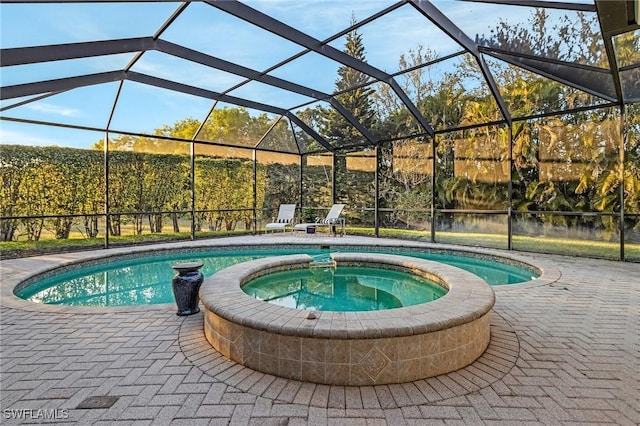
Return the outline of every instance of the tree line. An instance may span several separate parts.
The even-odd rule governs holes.
[[[59,239],[68,238],[73,226],[79,226],[82,233],[88,238],[93,238],[106,231],[98,229],[99,217],[105,213],[105,190],[104,155],[102,151],[54,147],[40,147],[5,145],[0,152],[0,211],[3,218],[0,224],[0,241],[11,241],[19,237],[35,241],[39,240],[44,229],[50,231]],[[106,225],[111,236],[122,236],[122,225],[132,226],[135,234],[141,234],[146,227],[153,233],[164,232],[168,216],[172,232],[180,232],[179,217],[191,209],[190,157],[186,155],[114,151],[109,153],[108,193],[109,215]],[[232,230],[238,221],[251,222],[253,214],[236,210],[253,208],[253,163],[247,160],[200,157],[195,160],[195,214],[194,225],[196,230]],[[259,208],[265,204],[266,185],[257,185],[256,198]],[[257,164],[256,175],[258,181],[265,181],[267,166]]]
[[[420,45],[399,58],[399,69],[410,69],[396,78],[400,87],[412,100],[422,115],[436,131],[459,128],[468,129],[438,134],[434,140],[426,135],[389,85],[371,82],[370,77],[346,66],[339,68],[335,86],[336,98],[379,140],[380,206],[395,209],[423,209],[431,207],[432,199],[438,209],[503,210],[511,206],[516,212],[540,211],[578,213],[600,212],[616,214],[624,206],[626,214],[640,214],[640,115],[636,106],[628,106],[623,135],[620,128],[619,107],[596,107],[604,102],[596,96],[485,56],[500,92],[514,121],[513,126],[482,124],[502,121],[502,114],[485,81],[475,57],[469,54],[450,60],[452,66],[440,74],[437,66],[421,66],[438,61],[437,53]],[[476,36],[477,44],[506,51],[536,55],[570,63],[581,63],[604,68],[609,67],[600,40],[599,27],[595,16],[579,12],[573,17],[564,16],[553,23],[545,9],[536,8],[526,23],[501,22],[486,36]],[[362,154],[373,150],[362,135],[333,109],[319,106],[304,115],[316,118],[318,132],[336,146],[358,146]],[[348,193],[357,182],[350,178],[344,154],[336,162],[336,199],[369,208],[373,199],[361,194],[372,187],[370,178],[360,182],[360,192]],[[613,215],[586,219],[577,215],[542,214],[535,217],[538,221],[567,227],[582,225],[613,231],[618,228]],[[355,30],[347,35],[344,52],[366,63],[363,38]],[[640,35],[631,33],[617,39],[616,51],[636,59]],[[550,116],[533,119],[517,119],[538,114]],[[640,230],[640,220],[631,218],[636,230]],[[582,107],[595,107],[581,112]]]

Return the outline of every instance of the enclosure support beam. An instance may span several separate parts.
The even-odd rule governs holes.
[[[488,85],[493,96],[496,101],[501,112],[506,121],[510,124],[512,123],[512,118],[508,107],[503,97],[483,56],[479,53],[476,53],[476,59],[481,71]]]
[[[536,58],[530,55],[520,53],[516,54],[496,49],[481,48],[481,52],[513,65],[543,76],[549,79],[591,94],[614,103],[616,100],[615,90],[610,71],[605,69],[575,64],[557,60],[553,60],[545,58]]]
[[[622,103],[624,98],[623,93],[615,50],[615,47],[612,38],[620,30],[619,28],[613,29],[608,29],[606,23],[603,25],[603,21],[605,13],[603,10],[598,10],[598,16],[600,25],[607,58],[611,75],[613,79],[613,83],[617,100]],[[603,2],[602,0],[598,0],[595,5],[599,9],[603,8],[607,2]],[[610,2],[614,4],[619,2]]]
[[[214,100],[214,102],[206,115],[200,124],[198,128],[194,133],[191,139],[192,165],[191,169],[192,177],[191,190],[192,194],[191,211],[191,240],[195,240],[196,224],[195,225],[196,219],[196,213],[195,194],[196,190],[195,183],[195,144],[198,137],[205,126],[208,120],[215,109],[218,102]]]
[[[109,193],[110,189],[109,180],[109,135],[111,124],[121,92],[123,84],[121,80],[118,86],[118,89],[116,93],[107,123],[105,131],[104,156],[104,167],[105,189],[104,198],[105,196],[105,248],[109,248],[110,222],[110,212]]]
[[[379,236],[379,180],[380,158],[379,160],[380,152],[380,148],[378,144],[375,148],[375,159],[376,164],[374,178],[375,179],[374,186],[374,227],[375,237],[378,238]]]
[[[336,204],[336,194],[337,196],[336,185],[337,180],[336,177],[337,159],[336,152],[333,152],[332,155],[332,172],[331,176],[332,180],[332,204]]]
[[[109,72],[90,74],[81,76],[64,78],[2,87],[0,94],[0,99],[5,100],[35,95],[39,95],[52,92],[59,92],[80,87],[112,82],[121,81],[127,77],[125,71],[111,71]]]
[[[109,213],[110,208],[109,201],[109,132],[105,130],[105,140],[103,149],[104,157],[104,173],[105,187],[104,198],[105,220],[105,234],[104,247],[105,249],[109,248],[109,234],[110,236],[109,227],[110,218]]]
[[[567,10],[574,11],[595,12],[595,7],[596,6],[584,3],[576,3],[576,4],[559,1],[554,2],[546,0],[464,0],[464,1],[484,3],[532,7],[542,7],[550,9]]]
[[[253,198],[252,202],[253,214],[253,233],[254,235],[258,233],[257,226],[257,153],[255,149],[252,150],[253,164]]]
[[[195,213],[195,143],[193,140],[190,144],[190,188],[191,198],[190,202],[191,214],[191,223],[190,238],[192,241],[195,240],[195,220],[196,222]]]
[[[625,261],[625,183],[625,153],[626,141],[629,135],[628,129],[626,127],[626,111],[625,106],[623,103],[620,107],[620,125],[619,129],[620,133],[619,158],[620,163],[619,172],[620,187],[619,191],[620,213],[619,222],[620,244],[620,251],[619,260]]]
[[[366,138],[369,143],[373,145],[377,145],[379,141],[373,135],[369,130],[365,127],[339,102],[334,98],[330,98],[329,102],[340,114],[344,116],[347,121],[352,125]]]
[[[436,175],[437,171],[436,166],[437,162],[436,159],[436,143],[437,143],[435,135],[431,140],[432,169],[431,184],[431,229],[430,242],[435,243],[436,209],[435,210],[436,198]]]
[[[305,153],[300,156],[299,168],[299,172],[300,178],[298,184],[298,189],[300,209],[300,214],[302,215],[302,212],[305,206],[304,203],[304,198],[303,194],[304,188],[303,182],[304,170],[304,166],[306,162],[307,156]],[[301,220],[302,222],[302,216]]]
[[[507,249],[512,250],[513,218],[512,210],[513,206],[513,184],[512,184],[514,161],[513,160],[513,124],[507,124],[509,127],[508,136],[509,134],[509,155],[508,160],[509,164],[508,179],[508,200],[507,232]]]
[[[284,114],[290,121],[295,123],[299,127],[312,137],[326,149],[330,152],[334,152],[334,148],[321,136],[305,123],[296,116],[296,115],[289,111]]]
[[[143,51],[153,49],[154,41],[152,37],[144,37],[142,38],[119,39],[113,40],[75,43],[29,47],[2,49],[2,54],[0,58],[0,67],[30,64],[54,61],[74,59]]]

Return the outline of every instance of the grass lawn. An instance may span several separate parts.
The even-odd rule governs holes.
[[[611,242],[544,237],[513,236],[513,249],[521,251],[569,255],[616,260],[619,259],[620,249],[618,242]],[[72,239],[60,240],[50,238],[37,241],[22,241],[0,242],[0,258],[16,258],[44,254],[104,248],[104,238],[86,239],[79,235],[72,235]],[[443,232],[436,232],[436,242],[468,246],[507,249],[507,236],[500,234]],[[109,238],[111,247],[186,240],[190,239],[190,232],[131,235]],[[430,232],[424,231],[380,228],[379,233],[380,237],[425,241],[430,241]],[[252,234],[250,230],[241,230],[237,231],[205,231],[196,233],[196,239]],[[625,259],[631,261],[640,261],[640,244],[625,243]],[[356,235],[374,236],[374,228],[347,227],[347,234]]]
[[[585,257],[601,258],[615,260],[619,259],[620,253],[620,246],[618,242],[611,242],[562,238],[514,236],[512,242],[514,250],[543,253],[569,255]],[[436,232],[436,242],[440,243],[455,244],[468,246],[507,249],[507,235],[501,235],[477,233]],[[430,241],[430,232],[424,231],[387,229],[380,229],[379,233],[380,237],[412,239],[423,241]],[[632,261],[640,261],[640,244],[625,243],[625,259]],[[374,230],[370,228],[354,228],[347,228],[347,234],[365,235],[374,236]]]
[[[41,255],[41,254],[67,252],[103,248],[105,244],[104,238],[98,238],[88,239],[75,236],[75,238],[63,239],[59,240],[53,239],[44,239],[37,241],[22,241],[0,242],[0,258],[14,258]],[[119,236],[120,237],[110,236],[109,241],[110,247],[137,245],[189,240],[190,238],[190,232],[181,232],[179,233],[167,233]],[[246,235],[251,233],[251,231],[241,230],[239,231],[205,231],[196,233],[196,239],[212,238],[228,236]]]

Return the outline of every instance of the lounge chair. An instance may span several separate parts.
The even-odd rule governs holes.
[[[334,204],[326,215],[325,219],[312,223],[301,223],[294,226],[294,231],[303,231],[307,232],[307,229],[311,227],[329,227],[332,234],[336,234],[336,227],[341,224],[342,228],[342,233],[344,236],[344,218],[341,218],[340,215],[342,211],[346,204]]]
[[[281,230],[284,232],[289,228],[293,229],[294,218],[295,216],[296,204],[281,204],[279,208],[278,217],[271,222],[265,225],[265,235],[269,229],[273,232],[276,230]]]

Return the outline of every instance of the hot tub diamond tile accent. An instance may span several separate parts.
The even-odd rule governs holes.
[[[391,362],[391,361],[378,347],[373,347],[362,360],[361,365],[365,373],[366,373],[374,382],[377,378]]]

